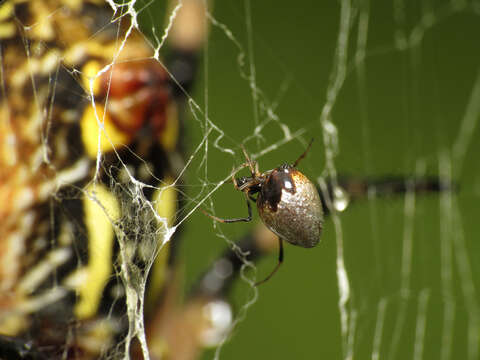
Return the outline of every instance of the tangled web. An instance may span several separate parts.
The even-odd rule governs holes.
[[[333,359],[479,359],[480,316],[477,289],[480,284],[475,200],[479,195],[480,174],[475,155],[480,149],[477,124],[480,114],[480,56],[475,35],[479,30],[480,5],[479,1],[394,1],[390,3],[346,0],[319,5],[306,1],[283,8],[275,2],[182,0],[167,5],[156,2],[107,3],[109,17],[87,39],[99,40],[103,47],[92,49],[85,43],[37,64],[37,51],[47,55],[54,45],[43,40],[41,49],[32,48],[29,33],[48,31],[46,24],[63,12],[65,4],[39,12],[35,22],[19,23],[28,64],[25,69],[32,87],[32,100],[40,124],[33,128],[41,148],[33,162],[35,169],[47,168],[56,175],[46,186],[49,196],[35,200],[45,204],[46,213],[31,222],[67,224],[35,237],[47,238],[45,248],[69,249],[50,257],[52,265],[42,278],[26,277],[22,287],[33,286],[38,298],[33,308],[58,309],[73,288],[80,303],[67,320],[84,316],[96,330],[84,336],[86,348],[100,348],[102,358],[166,356],[189,346],[196,334],[186,316],[190,293],[205,270],[214,267],[221,251],[227,247],[241,259],[240,281],[210,305],[210,324],[195,347],[213,347],[204,357],[235,359],[249,356],[275,358],[310,358],[316,355]],[[198,210],[202,209],[221,217],[239,217],[247,210],[229,182],[245,162],[242,146],[264,171],[297,159],[313,136],[315,145],[299,166],[321,189],[334,188],[330,215],[325,221],[321,244],[311,251],[287,246],[285,264],[270,281],[258,289],[252,285],[274,266],[275,255],[258,263],[236,241],[254,228],[248,224],[216,224]],[[115,73],[125,64],[151,70],[148,77],[171,84],[168,95],[175,98],[176,108],[165,105],[162,92],[147,93],[153,104],[151,134],[127,128],[134,136],[112,133],[104,114],[118,106],[131,117],[138,111],[117,99]],[[77,137],[83,137],[84,126],[93,126],[95,136],[73,160],[58,158],[54,150],[63,148],[53,139],[64,129],[55,125],[53,107],[66,87],[75,100],[67,101],[62,121],[71,125],[74,111],[90,111],[94,123],[77,127]],[[100,294],[93,302],[104,314],[103,328],[124,329],[103,344],[91,344],[99,329],[86,304],[89,292]],[[107,48],[103,37],[113,38],[108,59],[95,66],[75,57],[81,49],[97,60]],[[417,192],[416,179],[435,178],[448,185],[433,192]],[[156,113],[179,117],[178,127],[157,129]],[[6,87],[8,54],[1,48],[3,98],[9,98]],[[402,178],[405,190],[382,193],[382,187],[370,184],[390,184]],[[96,215],[94,223],[78,218],[77,203]],[[345,179],[353,179],[365,190],[349,191],[341,188]],[[51,63],[53,69],[40,84],[36,72]],[[91,240],[93,232],[100,238],[112,237],[112,244]],[[56,268],[73,263],[68,276]],[[149,332],[159,332],[161,341],[148,340]],[[71,215],[66,223],[56,207]],[[6,323],[0,317],[0,333],[5,333]],[[200,357],[196,350],[182,358]],[[68,333],[75,333],[75,325],[67,324]],[[108,266],[93,264],[108,259]],[[76,241],[88,237],[88,245]],[[197,72],[191,85],[194,64]]]

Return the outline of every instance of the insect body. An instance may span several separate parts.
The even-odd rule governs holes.
[[[248,222],[253,218],[249,200],[256,202],[260,217],[266,226],[279,237],[279,255],[278,264],[269,276],[255,285],[258,285],[266,281],[276,272],[283,261],[283,240],[295,245],[307,248],[313,247],[319,242],[321,234],[323,221],[323,213],[319,194],[314,184],[295,167],[304,158],[312,143],[311,141],[305,152],[297,159],[293,165],[285,164],[261,174],[258,168],[258,163],[252,161],[244,150],[247,161],[243,166],[251,168],[251,177],[232,178],[235,188],[246,195],[248,210],[248,218],[223,219],[208,215],[215,220],[226,223],[243,221]]]
[[[256,202],[260,217],[268,228],[284,240],[294,245],[308,248],[313,247],[319,242],[322,228],[323,216],[321,204],[317,189],[311,181],[298,170],[290,165],[286,164],[275,169],[270,173],[262,186]]]

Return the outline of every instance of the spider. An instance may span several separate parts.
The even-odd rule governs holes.
[[[323,218],[322,204],[316,187],[307,177],[296,168],[299,163],[306,155],[310,149],[313,142],[312,138],[307,148],[292,165],[286,163],[274,169],[261,173],[259,170],[258,163],[250,158],[242,145],[242,150],[247,161],[241,167],[249,167],[252,176],[235,178],[232,174],[232,181],[236,189],[244,193],[248,210],[248,216],[243,218],[223,219],[206,213],[210,218],[223,223],[248,222],[252,221],[252,211],[250,201],[255,202],[261,219],[266,226],[278,236],[279,246],[279,253],[277,265],[267,277],[254,285],[257,286],[269,280],[276,272],[283,262],[284,257],[283,248],[283,240],[297,246],[308,248],[313,247],[319,242],[322,230]]]

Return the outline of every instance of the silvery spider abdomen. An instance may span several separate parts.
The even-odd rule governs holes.
[[[298,170],[291,165],[285,164],[273,170],[267,177],[259,193],[257,200],[257,207],[261,218],[267,227],[281,238],[291,244],[307,248],[314,247],[319,241],[321,235],[323,219],[323,213],[320,198],[317,190],[314,184],[304,175]]]

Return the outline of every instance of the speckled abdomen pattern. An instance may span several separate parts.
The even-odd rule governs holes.
[[[294,168],[277,170],[272,173],[267,181],[278,181],[278,177],[275,172],[284,172],[289,175],[287,179],[282,173],[282,181],[284,181],[286,186],[282,186],[281,195],[278,203],[270,203],[268,194],[260,193],[257,199],[257,205],[260,216],[267,227],[281,238],[291,244],[308,248],[313,247],[319,242],[321,234],[323,221],[323,213],[318,191],[312,182],[304,175],[299,171]],[[288,183],[290,179],[294,186],[293,189]]]

